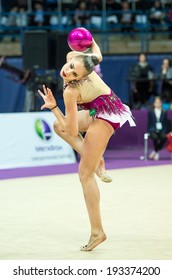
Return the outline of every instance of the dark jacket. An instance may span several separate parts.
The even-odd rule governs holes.
[[[156,116],[154,110],[150,110],[148,114],[148,132],[155,132],[157,131],[156,127],[156,123],[157,121]],[[159,122],[160,121],[162,125],[162,129],[161,132],[166,133],[168,133],[168,125],[167,112],[162,109]]]

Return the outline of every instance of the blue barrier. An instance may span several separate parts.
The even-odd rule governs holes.
[[[130,66],[137,62],[137,55],[115,55],[111,56],[105,56],[101,64],[101,69],[103,74],[103,78],[106,83],[112,88],[121,99],[124,103],[129,103],[130,94],[130,90],[128,82],[128,74]],[[6,71],[0,68],[0,82],[1,86],[0,97],[0,113],[18,112],[22,112],[24,108],[24,104],[26,95],[26,90],[27,84],[22,84],[18,82],[14,81],[14,77]],[[169,58],[172,58],[172,54],[159,55],[152,54],[148,55],[148,62],[152,65],[156,76],[160,73],[162,60],[165,57],[169,56]],[[19,58],[8,58],[7,61],[10,64],[22,69],[23,65],[23,61],[21,57]],[[64,110],[63,101],[61,94],[59,100],[60,107]],[[35,94],[37,90],[35,87]],[[39,111],[39,105],[38,108]]]

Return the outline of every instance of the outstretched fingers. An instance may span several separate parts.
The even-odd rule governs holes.
[[[38,92],[43,99],[45,96],[53,96],[51,89],[45,87],[45,85],[43,85],[43,92],[40,90],[38,90]]]
[[[45,95],[39,90],[38,91],[39,95],[44,99]]]
[[[47,95],[47,90],[44,84],[43,86],[43,90],[45,95]]]
[[[45,103],[45,101],[46,95],[42,92],[40,92],[42,91],[38,89],[39,96],[40,95],[43,99]],[[43,104],[40,109],[42,110],[46,108],[46,104]]]
[[[46,96],[53,96],[52,91],[50,90],[51,89],[47,87],[46,89],[45,85],[43,85],[43,89]]]
[[[49,97],[53,97],[53,96],[52,92],[50,88],[47,88],[47,96]]]
[[[53,108],[56,104],[56,101],[51,90],[51,89],[45,87],[45,85],[43,85],[43,93],[42,91],[38,89],[38,92],[40,96],[41,96],[45,103],[46,104],[42,105],[41,110],[43,110],[45,108],[49,108],[49,109]]]

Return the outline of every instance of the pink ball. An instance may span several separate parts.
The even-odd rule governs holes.
[[[90,32],[86,29],[81,27],[77,28],[76,28],[70,31],[67,41],[70,48],[74,51],[84,52],[88,50],[91,47],[92,43],[92,36]]]

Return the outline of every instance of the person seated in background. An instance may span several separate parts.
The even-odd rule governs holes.
[[[133,71],[135,71],[135,76],[132,86],[133,97],[134,107],[138,109],[142,107],[147,106],[149,100],[151,96],[156,95],[156,92],[155,81],[153,81],[154,75],[154,71],[152,66],[148,63],[146,54],[145,53],[141,53],[138,58],[138,63],[134,66]]]
[[[16,22],[16,23],[18,27],[23,27],[24,29],[27,25],[27,16],[26,11],[27,13],[25,6],[21,6],[19,7],[18,16]]]
[[[45,6],[46,11],[47,10],[51,10],[49,11],[53,10],[53,11],[58,9],[58,5],[56,4],[58,4],[57,0],[44,0],[44,2],[43,2]]]
[[[107,0],[106,3],[106,19],[108,27],[110,30],[116,28],[116,27],[119,22],[120,17],[120,13],[119,13],[121,10],[121,3],[116,2],[118,1],[112,0]]]
[[[162,25],[165,24],[164,21],[165,15],[162,9],[162,6],[161,1],[157,0],[153,3],[153,5],[150,9],[150,13],[149,18],[151,25],[151,30],[153,33],[158,31],[162,31]]]
[[[162,109],[162,102],[160,97],[158,96],[156,96],[154,100],[153,107],[153,109],[148,111],[148,132],[150,135],[149,137],[152,139],[153,143],[154,150],[150,153],[149,158],[150,159],[159,160],[159,152],[164,146],[167,140],[168,126],[169,125],[167,116],[167,112]]]
[[[101,29],[102,25],[102,1],[100,0],[90,0],[88,3],[89,11],[91,15],[90,18],[90,23],[91,27],[89,28],[94,29]]]
[[[130,4],[126,1],[122,1],[121,4],[122,9],[121,10],[122,14],[121,12],[120,18],[121,30],[123,32],[129,32],[133,31],[133,27],[132,26],[134,19],[132,11],[130,7]]]
[[[161,71],[162,84],[161,87],[161,95],[160,93],[163,102],[168,103],[172,102],[172,63],[171,59],[167,58],[164,58],[162,62]]]
[[[168,12],[167,21],[169,33],[169,39],[172,39],[172,3],[168,8]]]
[[[17,20],[19,7],[16,5],[15,4],[9,12],[7,23],[8,26],[11,27],[16,27],[17,25]]]
[[[11,41],[15,41],[16,39],[16,33],[20,34],[18,33],[20,32],[16,29],[17,25],[18,12],[19,8],[17,4],[13,4],[15,5],[8,11],[8,14],[2,14],[2,16],[0,18],[0,25],[1,25],[7,29],[4,33],[9,34],[11,38]]]
[[[140,10],[144,11],[148,11],[150,9],[151,5],[151,1],[149,0],[135,0],[135,7],[137,11],[142,11]]]
[[[90,14],[88,10],[88,6],[87,2],[82,1],[78,1],[76,5],[76,9],[74,13],[74,20],[76,27],[81,27],[81,26],[89,29],[90,25]]]
[[[91,12],[92,13],[94,13],[94,11],[101,11],[102,9],[102,0],[90,0],[88,1],[89,9]]]
[[[39,1],[40,0],[33,2],[33,13],[30,20],[30,25],[37,26],[41,27],[44,26],[46,18],[44,14],[45,11],[43,3],[41,0]]]
[[[147,11],[149,10],[150,6],[150,1],[146,0],[136,0],[135,3],[135,23],[136,23],[135,27],[137,31],[143,30],[142,29],[142,28],[146,28],[148,21]]]

